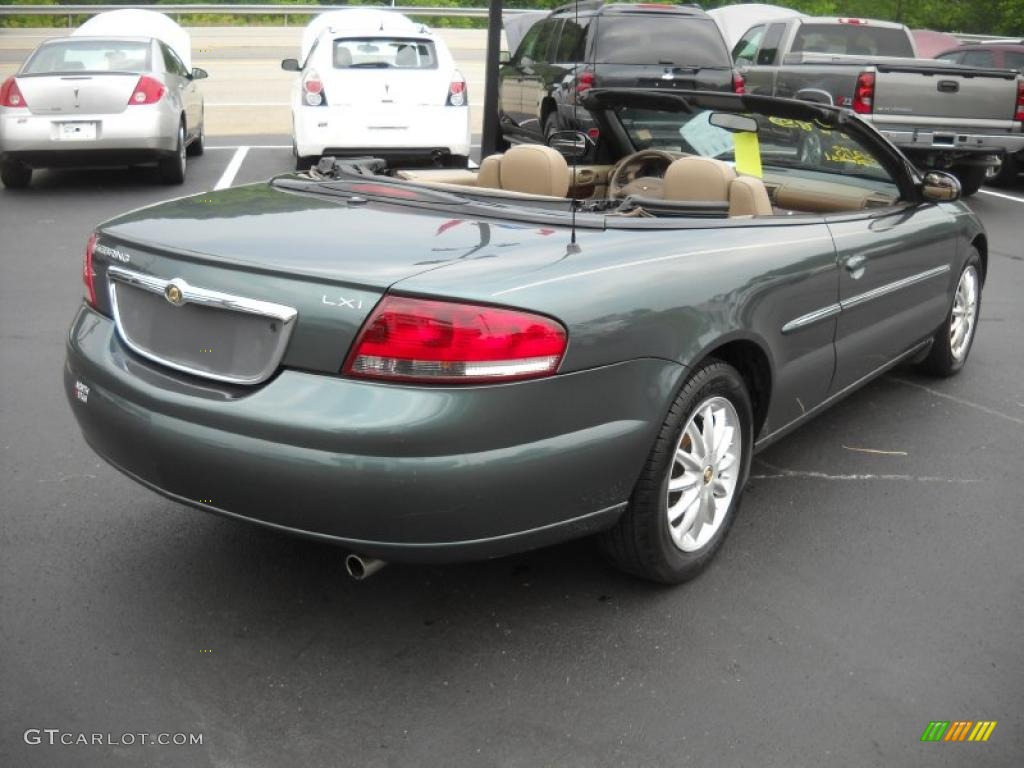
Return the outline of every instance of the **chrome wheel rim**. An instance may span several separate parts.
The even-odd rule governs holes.
[[[742,450],[742,432],[738,414],[732,403],[724,397],[715,396],[705,400],[693,411],[677,442],[667,481],[667,520],[671,537],[676,547],[685,552],[692,553],[706,546],[722,526],[736,493]]]
[[[951,316],[950,329],[950,347],[951,353],[955,360],[960,361],[966,356],[975,330],[978,308],[978,275],[975,266],[969,266],[963,272],[956,290]]]

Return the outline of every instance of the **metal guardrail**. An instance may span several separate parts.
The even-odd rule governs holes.
[[[123,9],[127,7],[148,9],[171,15],[209,14],[250,15],[312,15],[335,10],[370,8],[375,6],[349,5],[287,4],[236,4],[212,3],[208,4],[110,5],[91,5],[73,4],[51,5],[0,5],[0,15],[72,16],[83,15],[93,15],[108,11]],[[408,15],[428,17],[441,16],[475,18],[488,18],[488,8],[447,7],[389,6],[381,5],[387,9]],[[526,9],[504,9],[503,14],[514,14],[532,12]]]

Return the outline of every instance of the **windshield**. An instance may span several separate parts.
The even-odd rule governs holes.
[[[609,15],[599,18],[595,57],[596,64],[671,65],[679,67],[731,67],[731,62],[718,28],[711,19],[695,19],[666,14],[644,14],[640,15]]]
[[[745,116],[756,121],[757,133],[729,131],[712,123],[735,113],[698,110],[691,113],[622,107],[614,110],[636,150],[659,149],[719,159],[733,164],[738,172],[761,176],[762,168],[766,178],[770,173],[808,175],[831,174],[868,182],[881,182],[885,193],[896,193],[896,186],[890,174],[861,142],[841,129],[812,122],[752,113]],[[860,185],[876,188],[876,183]]]
[[[141,73],[151,71],[150,58],[151,45],[147,42],[109,41],[91,39],[54,43],[41,46],[24,65],[23,74],[40,74],[82,71],[98,72],[109,71]]]
[[[354,69],[358,68],[377,69],[433,69],[438,67],[436,52],[433,42],[421,39],[348,38],[334,40],[333,57],[333,65],[335,69]]]
[[[902,28],[886,28],[857,24],[834,23],[836,24],[804,24],[799,27],[790,52],[823,53],[846,55],[860,55],[913,58],[914,52],[908,34]]]

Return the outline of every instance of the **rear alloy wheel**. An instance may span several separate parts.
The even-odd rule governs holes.
[[[986,180],[986,166],[971,166],[955,165],[950,170],[960,182],[961,186],[961,194],[965,197],[975,194]]]
[[[13,189],[21,189],[26,188],[30,185],[32,174],[32,168],[22,163],[15,161],[4,161],[0,166],[0,179],[5,187]]]
[[[184,183],[186,168],[186,136],[184,123],[179,124],[177,146],[175,154],[160,161],[158,166],[161,179],[165,184],[175,185]]]
[[[712,359],[696,370],[683,386],[667,416],[631,498],[630,505],[614,528],[602,535],[602,547],[613,563],[624,571],[650,580],[671,584],[694,578],[709,563],[725,538],[737,510],[752,456],[752,407],[743,379],[731,365]]]
[[[974,340],[980,311],[982,285],[980,267],[980,257],[975,249],[971,249],[971,253],[958,281],[952,306],[946,320],[936,333],[930,351],[920,367],[927,372],[940,377],[949,377],[959,372],[965,364]]]

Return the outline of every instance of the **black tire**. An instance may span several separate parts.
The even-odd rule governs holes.
[[[205,150],[205,114],[203,114],[200,124],[198,134],[187,147],[187,155],[191,157],[198,157],[203,155]]]
[[[178,133],[177,149],[174,155],[161,159],[158,164],[158,171],[162,182],[169,185],[179,185],[184,183],[186,170],[185,124],[180,123]]]
[[[936,332],[928,356],[918,365],[921,370],[931,375],[939,377],[950,377],[959,372],[966,363],[976,335],[982,296],[982,270],[980,257],[976,249],[971,248],[967,261],[958,279],[953,301],[943,323]],[[973,309],[973,320],[965,348],[960,351],[959,355],[954,352],[953,335],[953,315],[958,303],[956,293],[963,282],[969,270],[973,270],[976,280],[976,299]]]
[[[961,195],[964,197],[970,196],[976,193],[985,181],[985,166],[952,166],[951,171],[961,183]]]
[[[33,171],[31,167],[16,161],[4,161],[0,166],[0,179],[5,187],[13,189],[20,189],[27,188],[30,184]]]
[[[750,466],[753,442],[753,421],[751,401],[744,381],[734,367],[716,359],[709,359],[689,377],[674,400],[632,494],[628,508],[613,528],[601,535],[600,543],[605,554],[616,567],[635,576],[667,584],[677,584],[693,578],[707,566],[725,539],[737,511]],[[668,484],[673,468],[674,458],[685,428],[699,406],[712,397],[724,398],[731,403],[738,418],[741,436],[740,457],[732,471],[738,473],[732,498],[717,529],[699,549],[687,552],[674,544],[668,518]]]
[[[1010,186],[1016,183],[1022,167],[1020,159],[1015,155],[1006,155],[1003,159],[1000,168],[996,174],[986,179],[986,183],[996,186]]]

